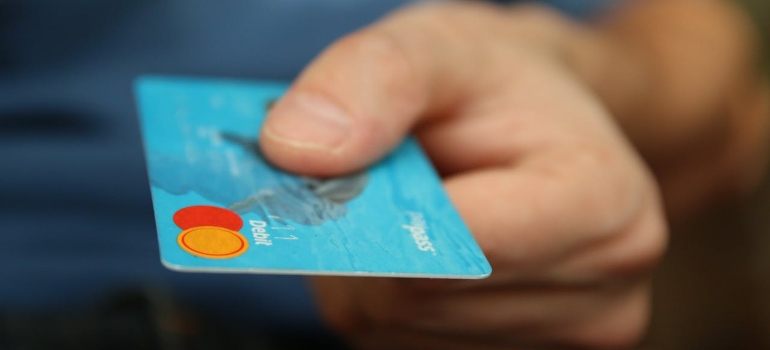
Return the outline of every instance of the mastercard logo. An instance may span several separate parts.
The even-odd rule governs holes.
[[[236,257],[244,253],[248,248],[248,240],[238,232],[243,226],[243,220],[235,213],[227,209],[211,206],[200,205],[187,207],[179,210],[173,216],[174,223],[183,230],[178,236],[177,241],[180,247],[189,253],[199,257],[213,259],[226,259]]]

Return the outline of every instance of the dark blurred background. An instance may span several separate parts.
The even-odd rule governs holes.
[[[158,266],[149,196],[130,95],[130,82],[138,71],[290,80],[313,55],[337,36],[360,27],[403,1],[392,1],[368,8],[353,1],[328,1],[341,11],[291,8],[301,5],[257,5],[251,16],[234,6],[219,15],[232,16],[233,32],[254,30],[249,36],[228,39],[258,42],[257,49],[226,56],[214,54],[232,44],[211,32],[196,32],[197,43],[173,26],[161,26],[158,12],[143,11],[136,2],[96,5],[98,16],[75,5],[56,5],[37,11],[0,0],[0,263],[6,271],[0,274],[0,349],[272,349],[343,348],[338,340],[321,329],[301,278],[265,275],[248,281],[230,277],[201,278],[164,271]],[[673,228],[670,250],[655,277],[654,310],[651,328],[643,349],[770,349],[770,175],[759,190],[745,201],[716,209],[700,218]],[[55,255],[58,247],[86,252],[94,250],[73,231],[98,231],[109,227],[112,242],[123,249],[75,261]],[[740,0],[755,20],[768,44],[770,36],[770,0]],[[42,26],[52,37],[38,45],[19,45],[20,32],[38,33],[35,29]],[[194,22],[205,6],[190,6],[189,12],[173,13],[179,23]],[[121,41],[126,42],[112,51],[76,50]],[[146,19],[146,28],[128,28],[128,15]],[[294,20],[261,27],[259,21],[273,21],[291,11]],[[196,55],[195,63],[180,56],[162,56],[168,47],[183,55]],[[74,263],[86,274],[70,274],[64,264]],[[90,170],[95,179],[83,178],[75,168]],[[223,300],[210,306],[199,301],[216,297]],[[139,33],[149,39],[136,41],[131,33]],[[293,27],[299,21],[308,26],[302,31]],[[74,18],[82,25],[72,27],[66,22]],[[160,14],[171,13],[168,7],[160,6]],[[233,317],[238,326],[221,321]],[[104,123],[105,115],[120,121]],[[209,51],[194,48],[209,45]],[[40,246],[45,239],[52,247]]]
[[[745,201],[717,208],[695,220],[673,227],[668,254],[655,276],[652,326],[643,348],[667,350],[682,349],[716,350],[720,349],[770,349],[770,176],[766,176],[759,190]],[[754,20],[762,35],[766,78],[770,69],[770,0],[739,0]]]

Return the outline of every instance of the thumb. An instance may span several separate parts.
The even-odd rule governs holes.
[[[305,70],[270,112],[261,131],[260,142],[264,154],[274,164],[289,171],[318,176],[332,176],[358,170],[376,161],[397,145],[414,124],[441,106],[444,101],[455,100],[457,94],[451,86],[464,86],[456,81],[446,81],[462,75],[457,74],[470,69],[462,63],[464,50],[458,50],[444,32],[428,29],[420,17],[436,15],[436,11],[405,11],[405,15],[395,15],[371,27],[342,39],[328,48]]]

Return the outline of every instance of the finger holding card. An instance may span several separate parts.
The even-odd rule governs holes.
[[[328,322],[361,348],[468,349],[569,346],[596,348],[626,347],[640,338],[647,319],[650,271],[660,257],[666,242],[666,228],[654,179],[598,101],[548,52],[550,33],[532,22],[515,23],[503,12],[481,5],[431,5],[399,13],[330,47],[301,75],[286,96],[310,94],[338,104],[333,110],[346,112],[346,138],[335,137],[329,148],[318,145],[328,140],[312,132],[277,133],[287,125],[309,125],[329,119],[288,107],[298,101],[288,98],[278,104],[263,128],[262,148],[275,163],[298,172],[344,173],[359,165],[375,161],[414,125],[420,142],[443,177],[446,190],[495,270],[488,279],[472,281],[443,281],[314,277],[320,307]],[[550,23],[555,18],[544,12],[533,18]],[[390,74],[368,74],[384,64]],[[367,138],[375,124],[383,133]]]

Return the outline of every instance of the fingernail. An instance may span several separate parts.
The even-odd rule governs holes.
[[[287,96],[277,104],[271,112],[271,117],[267,119],[264,128],[265,135],[279,142],[298,148],[318,148],[333,151],[341,146],[350,133],[352,126],[352,118],[336,104],[326,98],[317,95],[305,94],[292,94]]]

